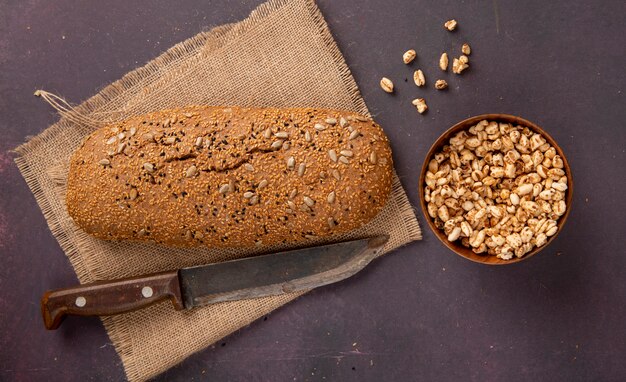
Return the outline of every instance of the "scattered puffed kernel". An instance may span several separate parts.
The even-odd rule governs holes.
[[[416,86],[420,87],[425,85],[425,78],[423,72],[420,70],[415,70],[413,78],[416,85]]]
[[[407,50],[403,55],[403,60],[404,64],[408,64],[412,62],[415,58],[416,57],[416,53],[415,50],[411,49],[412,50]]]
[[[412,104],[416,106],[417,110],[420,114],[423,114],[427,109],[428,111],[428,107],[424,99],[422,98],[417,98],[419,99],[414,99],[412,102]]]
[[[448,66],[448,64],[449,62],[447,53],[443,53],[440,58],[439,62],[439,66],[442,71],[446,71]]]
[[[438,90],[442,90],[447,88],[448,86],[448,85],[446,81],[442,79],[438,79],[435,84],[435,88]]]
[[[389,79],[385,77],[383,77],[380,81],[380,85],[383,90],[388,93],[392,93],[394,88],[393,82]]]
[[[471,49],[469,45],[470,44],[465,43],[464,45],[463,43],[461,50],[464,55],[470,55],[471,53]]]
[[[461,72],[469,67],[468,62],[467,56],[462,56],[458,59],[454,57],[452,68],[453,73],[457,74],[461,74]]]
[[[460,59],[454,58],[453,61],[452,68],[452,72],[456,74],[460,74],[459,68],[461,64],[459,60]]]
[[[455,30],[457,26],[457,21],[453,19],[444,23],[444,27],[449,31],[451,31]]]

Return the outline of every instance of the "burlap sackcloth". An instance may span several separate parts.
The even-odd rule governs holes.
[[[349,110],[364,114],[368,111],[355,82],[319,10],[312,0],[273,0],[259,6],[246,20],[201,33],[175,46],[143,67],[129,73],[77,107],[70,109],[57,102],[62,117],[58,122],[16,149],[16,162],[40,206],[52,232],[67,255],[81,283],[125,277],[242,257],[283,248],[279,246],[240,250],[200,249],[175,249],[148,244],[103,241],[90,237],[75,226],[65,210],[64,197],[69,157],[87,134],[108,122],[155,110],[193,104],[290,107],[313,106]],[[301,292],[279,296],[216,304],[187,311],[175,311],[169,302],[131,313],[101,318],[122,361],[129,381],[139,381],[153,377],[231,333],[299,296]],[[391,235],[385,253],[422,236],[413,210],[396,175],[391,198],[383,211],[367,226],[348,234],[318,242],[336,241],[382,233]]]

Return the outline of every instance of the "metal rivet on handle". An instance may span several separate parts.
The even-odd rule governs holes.
[[[77,297],[75,301],[75,305],[78,307],[84,307],[86,305],[86,301],[85,297],[80,296],[78,297]]]
[[[152,297],[153,295],[153,290],[151,287],[147,286],[143,287],[141,292],[143,297],[148,298]]]

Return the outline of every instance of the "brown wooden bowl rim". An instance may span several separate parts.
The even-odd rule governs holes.
[[[572,207],[573,190],[574,186],[572,173],[566,156],[561,148],[557,143],[545,130],[534,123],[520,117],[507,114],[482,114],[465,119],[457,123],[445,131],[431,146],[427,154],[421,170],[418,186],[421,208],[428,225],[438,239],[448,248],[459,256],[481,264],[496,265],[503,265],[517,263],[533,256],[548,247],[560,233],[568,217]],[[491,120],[525,126],[540,134],[556,149],[557,153],[563,160],[568,182],[565,199],[567,205],[565,214],[558,219],[557,223],[558,229],[556,234],[549,238],[545,245],[539,247],[535,247],[532,251],[520,258],[515,257],[510,260],[504,260],[492,255],[482,255],[476,254],[469,249],[456,242],[449,242],[444,232],[436,227],[433,220],[428,214],[424,195],[425,177],[430,159],[442,148],[452,135],[461,130],[467,129],[482,120]]]

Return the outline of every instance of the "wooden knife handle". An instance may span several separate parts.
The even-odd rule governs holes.
[[[70,288],[49,291],[44,294],[41,301],[41,306],[45,327],[50,330],[58,328],[66,315],[92,316],[96,315],[100,316],[113,315],[136,310],[155,304],[169,298],[177,310],[183,309],[183,302],[180,290],[180,285],[177,271],[166,272],[138,277],[117,280],[92,283]]]

